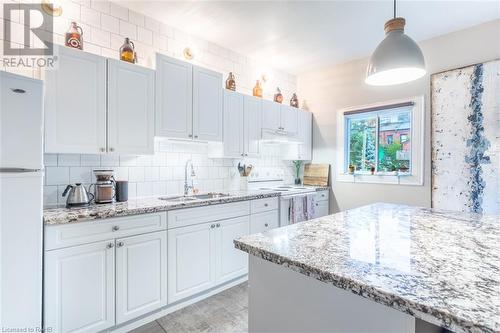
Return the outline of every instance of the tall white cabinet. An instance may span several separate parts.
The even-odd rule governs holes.
[[[45,153],[72,153],[83,154],[112,153],[135,154],[152,154],[154,142],[154,71],[140,66],[102,57],[66,47],[59,47],[58,70],[46,71],[45,116]]]
[[[82,153],[91,154],[102,153],[106,151],[106,58],[65,47],[59,47],[58,64],[58,70],[46,70],[45,91],[45,153]]]
[[[222,74],[169,57],[157,53],[156,58],[156,135],[158,136],[191,140],[216,141],[222,141],[222,119],[223,115],[222,106]]]

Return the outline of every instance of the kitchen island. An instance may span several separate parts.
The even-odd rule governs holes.
[[[500,332],[500,217],[476,215],[389,204],[376,204],[273,230],[236,239],[235,247],[251,254],[249,264],[249,332],[263,332],[439,332],[441,327],[457,332]]]

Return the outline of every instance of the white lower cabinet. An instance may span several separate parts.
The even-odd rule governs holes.
[[[44,309],[45,315],[45,328],[50,329],[54,332],[97,332],[115,325],[115,255],[114,240],[94,243],[45,252],[45,285],[44,289],[45,305]]]
[[[157,309],[167,304],[167,235],[165,231],[160,231],[152,233],[118,239],[116,241],[116,324],[120,324]]]
[[[320,201],[315,203],[315,216],[313,217],[317,218],[329,215],[329,205],[328,201]]]
[[[250,232],[251,234],[263,232],[279,227],[279,214],[277,210],[273,210],[267,212],[256,214],[251,215],[251,223]]]
[[[216,279],[217,283],[222,283],[246,274],[248,271],[248,255],[242,251],[238,250],[234,246],[233,240],[240,237],[250,234],[250,216],[243,216],[243,217],[222,221],[216,224]]]
[[[215,228],[215,223],[206,223],[202,224],[189,226],[168,230],[168,302],[172,303],[202,291],[211,287],[215,284],[215,245],[213,229]]]

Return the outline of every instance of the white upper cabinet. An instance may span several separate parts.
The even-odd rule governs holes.
[[[223,74],[195,66],[193,68],[193,139],[212,141],[222,141],[222,124],[223,120],[222,101],[222,75]]]
[[[157,232],[129,237],[116,240],[116,323],[120,324],[157,309],[167,304],[167,235],[166,231],[159,231]]]
[[[254,157],[258,156],[261,137],[262,123],[262,103],[261,99],[228,90],[224,90],[224,157],[239,158],[239,157],[248,156]]]
[[[244,97],[242,94],[228,90],[224,90],[224,115],[223,119],[224,129],[224,156],[227,157],[236,158],[240,157],[244,149],[244,139],[243,130],[244,124]]]
[[[296,135],[298,128],[297,108],[285,105],[280,104],[272,101],[264,100],[262,102],[262,125],[263,129],[279,132],[292,136]]]
[[[312,160],[312,113],[304,110],[298,109],[298,132],[297,137],[299,142],[298,149],[298,154],[297,159],[302,160]]]
[[[259,153],[260,142],[262,134],[262,100],[258,98],[250,96],[245,96],[244,99],[244,152],[244,156],[258,157]]]
[[[281,111],[280,107],[281,105],[275,102],[267,100],[262,100],[262,127],[265,129],[273,130],[277,131],[281,130]]]
[[[222,141],[223,116],[222,101],[222,74],[193,65],[189,63],[158,54],[157,55],[156,78],[156,135],[164,137],[210,141]]]
[[[155,78],[153,70],[136,65],[117,60],[109,59],[108,62],[108,152],[114,152],[124,154],[154,154],[154,82]]]
[[[192,116],[193,104],[193,66],[189,63],[158,54],[156,56],[156,135],[166,137],[187,139],[191,139],[193,134],[193,120]]]
[[[298,127],[298,110],[297,108],[285,105],[281,105],[280,108],[281,129],[287,133],[292,135],[297,133]]]
[[[58,70],[46,70],[45,121],[45,153],[85,153],[92,154],[106,152],[106,58],[65,47],[59,47]]]
[[[96,332],[104,330],[115,325],[115,255],[114,240],[100,242],[45,252],[44,305],[45,326],[53,331],[62,333],[71,332]]]

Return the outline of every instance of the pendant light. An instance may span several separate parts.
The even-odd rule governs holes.
[[[380,43],[373,53],[369,61],[365,83],[376,86],[385,86],[399,84],[412,81],[422,77],[426,74],[425,61],[422,52],[417,44],[409,37],[404,33],[405,19],[400,17],[396,17],[396,0],[394,0],[394,18],[386,22],[384,28],[386,35],[385,39]]]

